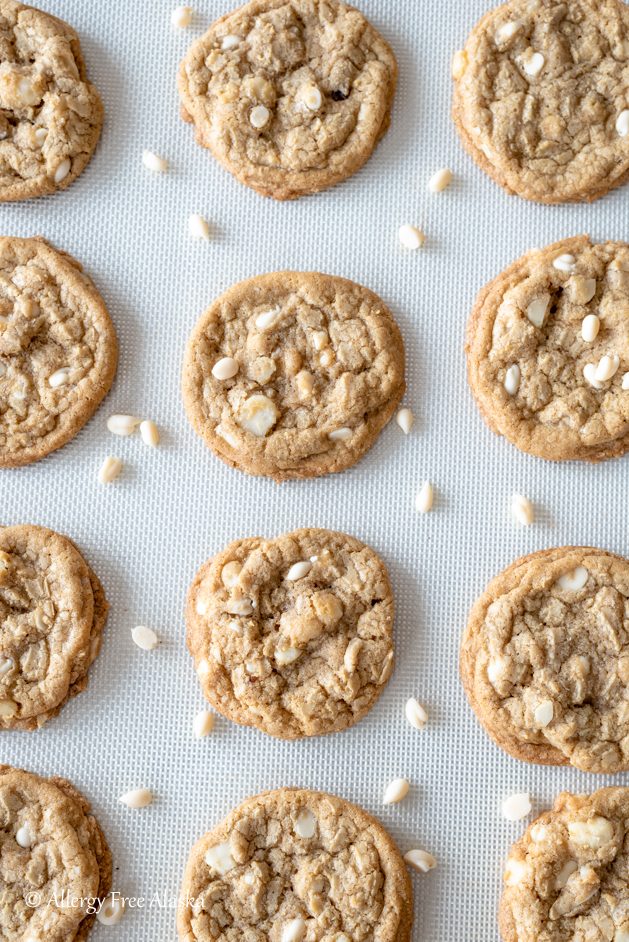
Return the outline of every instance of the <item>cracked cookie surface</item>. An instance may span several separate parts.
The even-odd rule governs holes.
[[[87,81],[84,62],[78,37],[70,26],[54,16],[14,0],[0,0],[0,201],[18,200],[53,193],[68,186],[84,169],[98,140],[103,118],[103,106],[96,88]]]
[[[45,779],[26,771],[0,764],[0,839],[1,847],[0,888],[3,904],[0,908],[0,929],[7,942],[44,939],[48,942],[85,942],[96,915],[87,912],[90,899],[98,901],[107,895],[111,886],[112,866],[110,852],[97,820],[89,814],[90,805],[66,780],[56,777]],[[77,905],[62,905],[61,900],[76,897]]]
[[[594,773],[615,773],[629,768],[629,561],[620,556],[589,547],[566,547],[541,551],[519,559],[492,580],[473,608],[462,640],[460,666],[463,684],[473,711],[493,740],[510,754],[527,762],[552,765],[569,765]]]
[[[570,942],[578,940],[612,940],[622,942],[629,937],[628,851],[629,788],[617,786],[597,790],[591,795],[573,795],[565,791],[557,797],[553,809],[542,814],[530,825],[522,839],[513,845],[504,876],[505,884],[499,915],[500,928],[504,942]]]
[[[266,196],[287,200],[328,188],[352,175],[364,164],[387,127],[397,79],[397,64],[390,46],[357,9],[336,0],[255,0],[219,20],[192,46],[181,66],[178,83],[184,120],[195,123],[195,139],[240,181]]]
[[[229,466],[278,480],[313,477],[349,468],[366,453],[394,412],[404,392],[404,349],[400,331],[389,310],[374,293],[346,279],[315,273],[280,272],[255,277],[232,287],[208,308],[192,331],[184,358],[182,388],[189,421],[211,450]],[[230,376],[217,378],[225,364]]]
[[[253,538],[235,541],[201,568],[190,590],[187,604],[188,643],[206,699],[222,714],[239,723],[288,740],[334,732],[349,727],[366,715],[379,697],[393,669],[392,631],[394,603],[386,568],[378,556],[364,544],[347,535],[322,529],[306,528],[268,540]]]
[[[116,368],[118,348],[114,328],[102,298],[79,264],[65,253],[55,250],[43,240],[0,237],[0,467],[15,467],[39,460],[71,439],[94,413],[110,387]]]
[[[629,10],[621,0],[513,0],[486,14],[471,33],[464,50],[456,54],[452,65],[455,84],[453,119],[464,146],[478,165],[507,191],[537,202],[554,203],[595,200],[626,181],[629,171]]]
[[[188,861],[181,896],[194,902],[179,908],[178,929],[181,942],[238,942],[242,939],[278,941],[292,930],[290,938],[324,942],[409,942],[413,918],[413,905],[410,879],[395,843],[376,819],[351,803],[321,792],[286,788],[249,798],[195,845]]]
[[[573,237],[523,255],[478,294],[467,328],[468,381],[483,417],[492,431],[502,435],[521,450],[552,461],[577,459],[596,462],[623,455],[629,448],[629,245],[623,242],[592,243],[587,235]]]

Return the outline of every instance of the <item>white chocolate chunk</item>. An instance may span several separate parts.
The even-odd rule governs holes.
[[[168,165],[167,161],[150,151],[144,151],[142,157],[142,161],[145,167],[153,172],[159,173],[163,172],[167,169]]]
[[[202,216],[197,214],[194,214],[189,217],[189,231],[193,237],[200,240],[209,241],[210,237],[208,224]]]
[[[132,790],[120,797],[119,801],[131,808],[138,809],[148,806],[153,801],[153,794],[147,789],[142,788],[138,789]]]
[[[213,731],[215,719],[213,712],[203,710],[196,714],[193,721],[193,730],[196,738],[203,738]]]
[[[556,887],[559,889],[565,886],[570,876],[577,871],[578,867],[577,861],[572,860],[568,860],[557,876],[556,881]]]
[[[141,420],[131,415],[124,415],[114,414],[107,419],[107,429],[114,434],[124,437],[131,435],[136,427],[140,424]]]
[[[304,919],[301,917],[296,917],[289,922],[282,931],[281,942],[300,942],[304,937],[306,930],[306,925]]]
[[[235,435],[228,431],[223,429],[220,424],[215,427],[215,433],[221,437],[230,445],[235,448],[238,444],[238,441]]]
[[[229,34],[221,38],[221,50],[227,50],[232,49],[238,46],[241,41],[241,37],[234,34]]]
[[[564,272],[573,272],[576,261],[575,257],[569,254],[562,254],[553,260],[553,267]]]
[[[345,651],[344,658],[344,669],[350,674],[355,672],[358,662],[360,652],[363,646],[363,642],[362,639],[356,637],[351,639]]]
[[[625,923],[624,925],[617,929],[615,933],[613,938],[613,942],[629,942],[629,923]]]
[[[266,125],[270,117],[270,111],[263,105],[257,105],[250,111],[249,119],[252,126],[257,129],[260,129]]]
[[[428,720],[427,713],[415,698],[409,698],[405,706],[405,714],[407,719],[412,726],[417,729],[422,729]]]
[[[268,382],[276,370],[276,365],[273,359],[269,357],[258,357],[251,365],[249,372],[255,381],[262,385]]]
[[[21,847],[26,848],[30,848],[32,841],[31,836],[27,826],[23,826],[16,832],[16,841]]]
[[[523,59],[523,68],[526,74],[533,77],[540,73],[545,63],[545,57],[540,53],[530,51]]]
[[[430,179],[428,183],[428,189],[433,192],[441,192],[448,186],[452,179],[452,172],[448,169],[444,168],[436,172]]]
[[[246,616],[250,615],[253,611],[253,607],[250,601],[246,600],[234,600],[228,604],[226,611],[231,614]]]
[[[582,323],[581,331],[583,340],[586,342],[593,342],[596,338],[599,332],[600,326],[600,321],[597,315],[591,314],[585,317]]]
[[[330,366],[334,362],[335,358],[333,351],[329,350],[325,350],[321,355],[320,360],[320,364],[323,366]]]
[[[596,292],[597,283],[594,278],[587,279],[580,276],[574,276],[571,280],[572,297],[577,303],[586,304],[593,298]]]
[[[99,471],[98,477],[99,483],[108,483],[114,480],[120,473],[122,464],[120,459],[117,457],[108,456],[104,461]]]
[[[349,439],[352,435],[352,429],[345,427],[334,430],[328,434],[329,440],[334,441],[341,441]]]
[[[171,21],[176,28],[184,28],[191,24],[191,15],[193,8],[188,6],[181,6],[174,10],[171,15]]]
[[[597,367],[592,363],[587,363],[583,369],[583,375],[587,382],[596,389],[602,389],[604,385],[604,382],[599,382],[596,378],[596,373]]]
[[[419,872],[426,873],[437,866],[437,862],[435,858],[425,851],[418,849],[414,849],[406,853],[403,858],[408,865]]]
[[[11,658],[7,658],[0,661],[0,678],[4,677],[13,667],[14,663]]]
[[[144,650],[148,651],[154,649],[158,643],[158,638],[155,632],[150,628],[143,626],[136,626],[132,631],[132,639],[137,646]]]
[[[525,862],[514,858],[508,858],[504,876],[505,883],[509,886],[516,886],[526,877],[528,868]]]
[[[529,793],[519,793],[511,796],[503,801],[502,806],[502,812],[505,818],[510,821],[516,821],[522,819],[531,812],[531,803]]]
[[[624,390],[628,390],[629,388],[629,372],[628,372],[623,375],[622,382],[622,389]]]
[[[606,819],[600,816],[596,816],[586,821],[577,821],[568,824],[568,830],[571,841],[578,846],[584,846],[596,850],[602,847],[610,841],[615,833],[612,824]]]
[[[541,842],[545,837],[547,830],[547,826],[538,824],[532,826],[529,832],[532,840],[536,842]]]
[[[487,668],[487,675],[490,683],[494,686],[501,681],[508,667],[508,662],[503,658],[498,656],[491,659]]]
[[[417,250],[423,245],[426,240],[424,233],[416,227],[407,224],[399,228],[398,235],[399,239],[403,246],[411,250]]]
[[[396,422],[406,436],[408,434],[413,423],[413,415],[410,409],[404,408],[397,413]]]
[[[209,608],[209,603],[207,599],[198,599],[196,605],[196,612],[200,615],[206,615]]]
[[[383,798],[383,804],[388,805],[386,804],[396,803],[402,800],[407,794],[410,788],[408,781],[402,778],[398,778],[391,782],[386,789]]]
[[[451,68],[452,72],[452,76],[455,81],[459,81],[463,75],[468,63],[467,55],[465,51],[461,50],[457,50],[454,54]]]
[[[517,493],[513,495],[511,503],[511,511],[520,524],[524,526],[528,526],[533,522],[534,514],[533,508],[530,502],[525,496]]]
[[[55,172],[54,176],[54,180],[55,184],[61,183],[68,175],[70,171],[71,167],[71,162],[70,158],[66,158],[60,163]]]
[[[616,127],[616,130],[620,137],[625,137],[629,132],[629,109],[624,109],[626,110],[621,111],[617,119],[615,127]]]
[[[504,43],[514,36],[520,28],[521,24],[516,21],[509,21],[498,28],[495,35],[495,39],[496,43]]]
[[[517,364],[513,364],[506,371],[504,383],[504,388],[509,395],[515,395],[519,388],[521,376],[520,368]]]
[[[257,316],[255,323],[256,327],[261,330],[266,328],[275,322],[281,310],[278,305],[274,310],[263,312]]]
[[[301,370],[294,379],[302,396],[309,396],[312,394],[314,383],[312,375],[307,370]]]
[[[253,395],[246,400],[239,412],[237,422],[241,428],[257,437],[265,437],[276,422],[280,414],[275,404],[268,397],[261,395]]]
[[[305,839],[311,838],[315,834],[317,821],[315,815],[306,808],[299,813],[295,823],[295,830],[299,836]]]
[[[300,650],[289,646],[288,648],[276,649],[275,654],[275,660],[280,666],[284,666],[293,662],[301,656],[303,652]]]
[[[329,342],[329,336],[326,330],[321,330],[319,331],[312,331],[312,341],[316,351],[321,351]]]
[[[536,299],[528,305],[526,312],[528,320],[536,327],[541,328],[544,323],[550,300],[549,295],[546,295],[541,298]]]
[[[224,566],[221,571],[221,578],[224,585],[229,588],[233,588],[238,583],[238,579],[243,567],[241,562],[237,560],[232,560]]]
[[[118,924],[124,913],[124,900],[116,894],[110,894],[103,902],[99,908],[96,917],[99,923],[108,926]]]
[[[236,862],[231,855],[229,842],[222,842],[209,849],[206,853],[205,860],[211,870],[221,876],[225,875],[231,869],[236,866]]]
[[[323,100],[320,90],[315,86],[310,85],[305,87],[302,92],[302,98],[309,110],[316,111],[320,108]]]
[[[433,503],[433,491],[430,482],[425,481],[415,499],[415,508],[421,513],[426,513],[431,510]]]
[[[290,581],[294,581],[302,578],[308,574],[312,568],[312,563],[309,561],[301,561],[292,565],[285,578]]]
[[[10,699],[2,699],[0,702],[0,716],[11,716],[15,715],[18,709],[18,706],[16,702]]]
[[[619,368],[619,358],[615,355],[612,357],[605,355],[600,360],[595,373],[595,379],[600,383],[605,382],[613,377]]]
[[[28,76],[24,76],[18,80],[18,84],[17,91],[19,99],[23,105],[30,107],[38,105],[42,98],[42,96],[36,92],[31,81]]]
[[[585,586],[589,575],[587,570],[583,567],[576,567],[575,569],[564,574],[557,579],[557,583],[560,588],[564,590],[570,590],[575,591],[579,590]]]
[[[140,432],[143,442],[150,447],[155,448],[159,442],[159,433],[154,423],[149,420],[145,420],[140,423]]]
[[[36,129],[34,135],[37,146],[41,148],[44,144],[48,135],[48,129],[41,127]]]
[[[223,381],[234,377],[239,372],[239,363],[235,358],[229,357],[224,357],[217,361],[211,371],[213,376],[218,380]]]
[[[54,388],[67,384],[69,379],[70,367],[65,367],[57,370],[50,376],[48,381],[50,386]]]
[[[198,676],[201,677],[205,676],[210,671],[210,667],[208,662],[206,659],[202,659],[199,663],[198,667],[196,669]]]
[[[554,714],[554,706],[552,701],[547,699],[538,704],[534,711],[535,722],[539,728],[543,728],[547,727],[552,722]]]

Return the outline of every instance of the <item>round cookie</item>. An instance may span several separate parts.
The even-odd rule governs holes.
[[[71,540],[46,528],[29,525],[18,525],[0,529],[0,728],[38,729],[58,713],[67,701],[85,689],[88,681],[87,671],[100,649],[101,635],[109,607],[99,581]]]
[[[570,765],[587,772],[614,773],[629,769],[629,559],[598,549],[569,546],[537,552],[519,559],[493,579],[474,605],[462,641],[460,663],[462,681],[471,706],[490,737],[504,750],[522,761],[547,765]]]
[[[66,780],[56,777],[45,779],[26,771],[0,764],[0,838],[3,864],[0,874],[0,894],[4,902],[0,912],[0,929],[5,942],[28,942],[41,939],[47,942],[84,942],[93,924],[99,904],[109,891],[112,877],[111,855],[98,821],[89,813],[90,805]]]
[[[255,0],[216,21],[191,47],[179,71],[178,87],[182,102],[182,118],[195,124],[195,137],[234,177],[263,195],[284,201],[326,189],[354,174],[366,162],[380,137],[387,131],[397,79],[397,64],[390,46],[357,9],[337,0]]]
[[[88,81],[78,36],[68,24],[47,13],[13,0],[0,0],[0,201],[19,200],[51,193],[67,187],[81,172],[87,164],[99,137],[103,119],[103,106],[96,88]]]
[[[511,0],[485,15],[471,33],[464,50],[456,53],[453,62],[454,91],[453,120],[465,148],[480,167],[508,192],[541,203],[593,201],[627,180],[629,172],[629,10],[621,0]]]
[[[389,310],[373,292],[346,279],[317,273],[281,272],[253,277],[230,288],[204,312],[191,334],[184,357],[182,389],[189,421],[211,450],[227,464],[251,474],[271,477],[278,481],[294,478],[309,478],[351,467],[366,453],[392,415],[404,392],[404,349],[400,331]]]
[[[469,319],[466,345],[469,384],[487,426],[523,451],[552,461],[581,459],[593,463],[621,456],[629,449],[629,245],[623,242],[592,243],[587,235],[562,240],[541,250],[530,250],[480,291]]]
[[[15,467],[39,460],[71,439],[94,413],[111,385],[116,367],[118,350],[115,332],[103,300],[88,276],[83,274],[81,265],[64,252],[57,251],[41,238],[27,239],[0,237],[0,467]]]
[[[629,788],[616,786],[597,790],[592,795],[561,793],[556,800],[553,809],[542,814],[528,828],[523,838],[513,845],[505,873],[505,886],[499,912],[500,929],[504,942],[567,942],[571,940],[611,940],[623,942],[629,938],[629,853]]]
[[[394,603],[386,568],[380,558],[368,547],[351,536],[323,529],[305,528],[268,540],[253,538],[235,541],[201,568],[190,588],[186,613],[188,645],[206,698],[219,712],[240,724],[251,726],[284,740],[326,734],[348,728],[367,714],[381,694],[393,668],[392,630]]]
[[[394,841],[375,818],[353,804],[333,796],[312,790],[284,788],[247,799],[194,846],[187,865],[181,897],[187,903],[179,907],[177,925],[181,942],[236,942],[241,939],[274,940],[326,939],[330,942],[409,942],[413,920],[413,904],[410,878]]]

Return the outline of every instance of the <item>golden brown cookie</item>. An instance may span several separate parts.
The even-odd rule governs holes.
[[[182,389],[189,421],[211,450],[227,464],[249,473],[282,480],[313,477],[351,467],[366,453],[394,412],[404,392],[404,348],[400,331],[389,310],[373,292],[346,279],[316,273],[280,272],[251,278],[232,287],[204,312],[190,336],[184,357]]]
[[[243,7],[222,17],[194,42],[182,64],[177,82],[182,100],[182,118],[195,124],[195,137],[233,176],[263,195],[283,201],[326,189],[354,174],[363,165],[388,127],[397,78],[397,64],[390,46],[357,9],[337,0],[252,0]]]
[[[392,638],[394,603],[386,568],[380,559],[368,546],[345,534],[317,528],[305,528],[268,540],[253,538],[235,541],[201,568],[189,592],[187,609],[188,645],[206,698],[217,710],[234,721],[287,740],[330,733],[348,728],[368,713],[378,699],[391,673],[394,660]]]
[[[572,765],[586,772],[613,773],[629,769],[629,560],[593,547],[565,547],[537,552],[521,558],[493,579],[472,609],[461,646],[460,669],[464,687],[473,711],[493,740],[508,753],[523,761],[548,765]]]
[[[15,467],[39,460],[72,439],[94,413],[111,385],[116,368],[118,349],[114,328],[102,298],[78,262],[39,238],[27,239],[0,237],[0,467]]]
[[[453,62],[454,91],[453,120],[465,148],[481,168],[509,193],[516,193],[526,199],[546,203],[593,201],[626,181],[629,173],[629,8],[620,0],[511,0],[486,14],[470,34],[464,50],[456,53]]]
[[[570,940],[622,942],[629,940],[629,788],[616,786],[597,790],[591,795],[562,792],[556,800],[553,809],[542,814],[529,826],[523,838],[513,845],[504,876],[505,884],[499,915],[500,928],[504,942],[566,942]]]
[[[488,284],[477,297],[467,328],[468,381],[484,420],[492,431],[504,436],[522,451],[551,460],[584,460],[594,463],[623,455],[629,448],[629,244],[622,242],[593,243],[583,234],[528,252]]]
[[[18,525],[0,529],[0,728],[37,729],[57,714],[67,701],[85,689],[88,681],[87,671],[100,649],[101,635],[109,607],[99,581],[71,540],[46,528],[29,525]]]
[[[56,17],[14,0],[0,0],[0,201],[19,200],[51,193],[67,187],[84,169],[97,143],[103,120],[103,106],[96,88],[87,81],[84,62],[78,37],[72,27]]]
[[[378,821],[359,807],[329,794],[308,790],[285,788],[247,799],[193,847],[186,869],[181,897],[187,904],[180,906],[177,925],[181,942],[233,942],[243,939],[300,942],[313,938],[334,942],[409,942],[413,920],[413,903],[410,879],[396,845]]]
[[[34,939],[49,942],[85,942],[100,902],[109,892],[112,874],[111,855],[98,821],[89,813],[90,805],[66,780],[56,777],[45,779],[26,771],[0,764],[0,839],[2,846],[2,867],[0,871],[0,896],[4,902],[0,909],[0,929],[6,942],[29,942]]]

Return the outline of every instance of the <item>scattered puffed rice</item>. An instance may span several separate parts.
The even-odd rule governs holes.
[[[153,630],[144,626],[137,626],[132,631],[132,638],[136,645],[144,650],[152,650],[157,646],[158,642],[157,636]]]
[[[107,427],[110,432],[119,436],[128,436],[132,434],[134,430],[141,422],[141,420],[131,415],[125,415],[113,414],[107,421]]]
[[[194,8],[187,6],[182,6],[174,10],[171,15],[171,20],[174,26],[180,28],[185,28],[191,23],[191,14]]]
[[[149,420],[145,420],[140,423],[140,432],[144,443],[151,447],[155,448],[159,442],[159,433],[154,423]]]
[[[415,849],[406,853],[403,858],[405,862],[414,869],[419,871],[425,873],[437,866],[437,862],[435,858],[425,851],[419,849]]]
[[[534,515],[533,507],[528,499],[522,495],[517,493],[512,496],[511,509],[513,514],[521,525],[527,526],[532,523]]]
[[[119,801],[131,808],[138,809],[148,806],[153,801],[153,794],[147,789],[142,788],[138,789],[132,790],[119,797]]]
[[[413,415],[410,409],[406,408],[402,408],[397,414],[396,421],[400,428],[401,428],[405,435],[408,434],[413,423]]]
[[[426,513],[431,510],[433,502],[433,492],[430,484],[427,480],[420,490],[415,500],[415,506],[418,511],[422,513]]]
[[[116,894],[112,894],[103,901],[97,912],[96,917],[99,922],[104,925],[114,925],[118,923],[124,914],[124,900]]]
[[[144,151],[142,157],[142,161],[145,167],[146,167],[153,172],[164,172],[168,166],[167,161],[150,151]]]
[[[411,725],[417,729],[423,729],[424,725],[428,721],[428,717],[424,709],[415,698],[410,698],[407,702],[405,708],[405,715]]]
[[[192,236],[198,239],[209,241],[209,228],[205,219],[199,215],[195,214],[190,216],[189,221],[189,229]]]
[[[398,236],[402,244],[407,248],[413,250],[417,250],[423,245],[426,240],[424,233],[419,229],[411,225],[403,225],[398,232]]]
[[[429,181],[427,188],[433,192],[441,192],[448,186],[452,179],[452,172],[448,169],[441,169],[434,174]]]
[[[392,781],[388,786],[383,797],[383,804],[388,805],[386,804],[396,803],[402,800],[408,792],[410,787],[408,781],[402,778],[399,778]]]
[[[196,738],[203,738],[213,731],[215,719],[213,712],[207,711],[200,711],[194,718],[193,724],[194,734]]]
[[[531,803],[529,793],[519,793],[511,796],[503,801],[502,806],[502,813],[507,820],[514,821],[520,820],[530,813],[531,809]]]
[[[110,456],[105,459],[99,471],[98,477],[99,483],[108,483],[114,480],[120,473],[122,464],[119,458]]]

